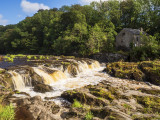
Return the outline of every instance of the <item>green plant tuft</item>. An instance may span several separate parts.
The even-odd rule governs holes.
[[[2,106],[0,103],[0,120],[14,120],[14,118],[15,114],[13,105],[11,104],[7,106]]]
[[[80,102],[75,99],[74,98],[74,103],[73,101],[72,107],[81,108],[83,108],[83,106]]]
[[[85,119],[86,120],[92,120],[94,116],[93,115],[91,111],[90,111],[86,114]]]

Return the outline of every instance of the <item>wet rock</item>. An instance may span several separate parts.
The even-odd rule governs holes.
[[[35,85],[33,90],[36,92],[45,93],[45,92],[49,92],[53,91],[53,88],[50,86],[45,84],[39,83]]]
[[[50,100],[58,98],[59,97],[46,97],[43,99],[48,100]]]
[[[30,94],[29,94],[25,92],[20,92],[16,90],[14,92],[15,94],[24,95],[28,97],[31,97]]]
[[[37,84],[38,83],[43,83],[43,81],[44,81],[42,77],[37,74],[38,73],[33,72],[31,75],[32,80],[32,84],[33,86]]]

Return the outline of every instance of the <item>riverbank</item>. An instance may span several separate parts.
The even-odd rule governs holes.
[[[144,67],[150,67],[147,65],[155,65],[158,67],[159,62],[150,63],[146,62],[135,64],[137,63],[122,63],[124,62],[111,63],[107,65],[107,69],[108,73],[103,69],[106,67],[100,66],[99,62],[91,59],[60,56],[32,56],[30,57],[25,56],[21,57],[27,62],[30,62],[30,64],[21,65],[9,67],[5,69],[1,69],[0,78],[1,90],[0,94],[2,99],[2,105],[8,105],[12,104],[15,112],[15,119],[17,120],[21,119],[26,120],[61,120],[66,119],[71,120],[75,119],[98,120],[108,119],[109,120],[130,120],[155,119],[155,120],[160,118],[160,87],[139,79],[135,80],[131,78],[124,79],[120,78],[116,78],[109,75],[110,73],[109,68],[111,68],[111,71],[116,70],[115,73],[120,70],[125,72],[127,70],[133,71],[133,70],[137,71],[139,64]],[[151,70],[156,67],[152,66]],[[116,67],[120,65],[124,67]],[[15,56],[14,60],[18,59]]]

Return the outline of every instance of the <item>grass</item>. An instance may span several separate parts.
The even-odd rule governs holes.
[[[37,58],[35,55],[34,57],[35,61]]]
[[[74,103],[73,101],[72,107],[81,108],[83,108],[83,106],[80,102],[75,99],[74,98]]]
[[[15,114],[13,105],[11,104],[7,106],[2,106],[0,103],[0,120],[14,120],[14,118]]]
[[[93,115],[91,111],[89,111],[85,116],[85,120],[92,120],[94,116]]]
[[[110,117],[107,119],[112,120],[116,120],[116,117],[112,116],[108,116]]]
[[[30,55],[29,55],[27,56],[27,60],[29,60],[33,57]]]

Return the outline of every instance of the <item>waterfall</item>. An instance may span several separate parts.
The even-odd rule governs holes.
[[[48,74],[54,79],[52,80],[56,81],[64,79],[67,79],[67,76],[61,71],[56,71],[51,74]]]
[[[79,74],[79,71],[76,65],[69,65],[67,68],[67,73],[71,75],[71,76],[75,76],[75,75]]]
[[[86,71],[84,70],[88,69],[88,66],[86,62],[84,61],[80,62],[79,60],[78,63],[78,70],[81,72]]]
[[[14,86],[15,89],[21,91],[28,93],[32,96],[40,95],[42,98],[47,97],[49,97],[60,96],[63,91],[70,90],[77,88],[80,88],[87,85],[94,85],[99,83],[100,81],[106,79],[102,76],[99,76],[99,71],[100,71],[105,68],[99,66],[101,65],[96,61],[87,59],[78,60],[80,59],[77,60],[70,60],[70,64],[65,65],[65,67],[67,67],[62,70],[58,70],[57,66],[51,65],[53,66],[48,67],[41,65],[37,67],[32,67],[33,71],[31,72],[20,72],[12,71],[8,72],[12,75],[12,79]],[[37,92],[34,91],[31,82],[32,79],[35,80],[42,82],[41,80],[43,80],[43,83],[52,87],[53,87],[54,91],[50,92],[46,92],[45,94]],[[64,68],[63,64],[60,66],[63,66]]]
[[[13,71],[8,72],[12,75],[12,79],[15,91],[16,90],[20,90],[25,89],[26,85],[25,87],[25,82],[22,76],[18,73],[14,71]]]
[[[33,67],[34,71],[40,76],[43,78],[45,84],[49,84],[48,85],[53,83],[59,80],[63,79],[67,79],[66,75],[62,72],[57,70],[56,71],[52,73],[48,73],[39,68]]]
[[[100,65],[98,61],[96,61],[90,64],[88,64],[88,66],[91,70],[92,69],[100,68]]]
[[[90,64],[86,64],[88,63],[83,60],[81,61],[76,62],[78,61],[71,61],[75,63],[68,66],[66,72],[65,70],[65,74],[69,76],[69,75],[72,76],[78,75],[79,73],[84,72],[87,70],[93,69],[100,68],[100,65],[98,61],[95,61]]]

